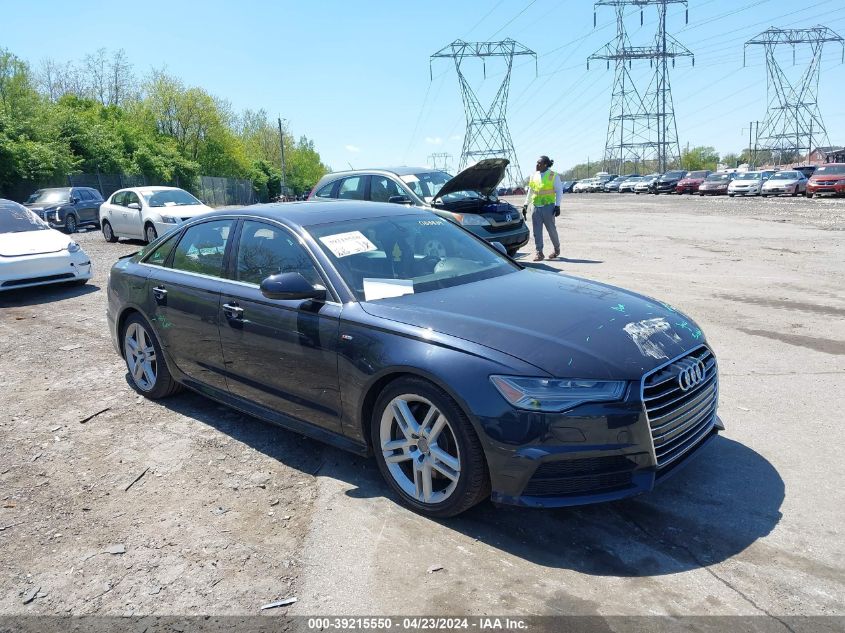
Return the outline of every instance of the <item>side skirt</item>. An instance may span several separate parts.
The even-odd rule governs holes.
[[[319,441],[361,456],[369,456],[371,453],[367,445],[353,440],[342,435],[304,421],[287,416],[234,395],[195,381],[185,377],[181,382],[186,387],[200,394],[243,413]]]

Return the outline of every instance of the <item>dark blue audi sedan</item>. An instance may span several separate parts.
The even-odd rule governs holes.
[[[430,212],[370,202],[307,203],[251,207],[202,215],[113,266],[108,286],[108,321],[117,350],[125,360],[133,387],[152,400],[168,396],[185,386],[249,414],[360,454],[374,454],[384,478],[403,503],[434,518],[456,515],[489,496],[496,502],[545,507],[573,505],[621,498],[648,491],[724,428],[717,416],[718,382],[716,358],[693,320],[664,303],[601,283],[521,266],[478,237]]]

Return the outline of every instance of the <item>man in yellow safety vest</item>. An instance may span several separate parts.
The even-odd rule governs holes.
[[[533,203],[532,225],[534,236],[536,251],[533,261],[540,261],[544,260],[543,247],[543,226],[548,232],[554,249],[548,259],[556,259],[560,253],[560,244],[555,222],[555,218],[560,215],[560,206],[563,193],[562,184],[557,174],[550,169],[554,161],[543,155],[538,160],[536,164],[536,171],[529,180],[527,194],[523,208],[523,215],[527,216],[528,205]]]

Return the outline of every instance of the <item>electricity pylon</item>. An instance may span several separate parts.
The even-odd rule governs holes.
[[[441,152],[437,153],[433,153],[428,157],[430,165],[432,169],[446,172],[450,172],[451,161],[452,155],[447,152]]]
[[[432,55],[429,63],[437,58],[448,58],[453,59],[458,76],[467,124],[460,160],[459,171],[483,158],[504,157],[510,161],[505,179],[510,187],[522,184],[523,176],[519,166],[506,119],[508,97],[514,57],[527,55],[534,56],[536,73],[536,53],[511,39],[494,42],[467,42],[457,40]],[[503,79],[489,108],[483,107],[462,71],[462,63],[467,58],[478,58],[482,60],[484,75],[486,79],[486,59],[493,57],[503,57],[506,67]]]
[[[683,4],[686,8],[687,0],[598,0],[594,6],[594,27],[596,22],[595,11],[599,6],[612,6],[616,11],[617,37],[587,59],[587,68],[592,60],[606,60],[608,69],[612,60],[615,65],[615,73],[604,158],[605,169],[621,173],[625,162],[637,165],[651,160],[658,171],[664,171],[681,157],[669,79],[669,61],[674,66],[676,57],[693,57],[693,53],[666,32],[666,14],[669,4]],[[632,46],[625,27],[624,12],[628,6],[639,7],[642,26],[644,8],[653,5],[658,9],[658,27],[653,44],[646,46]],[[630,73],[633,61],[647,59],[654,71],[650,84],[641,93]]]
[[[747,47],[753,45],[762,45],[765,52],[767,71],[767,113],[759,132],[759,142],[763,148],[772,151],[773,157],[778,163],[800,160],[805,152],[808,156],[814,145],[829,145],[827,133],[818,106],[818,89],[822,51],[825,43],[836,42],[842,46],[842,55],[845,62],[845,40],[829,28],[821,26],[803,29],[780,29],[772,27],[746,42],[744,48],[744,66]],[[786,45],[792,45],[793,66],[795,66],[795,45],[808,44],[813,56],[796,84],[792,83],[776,57],[776,51]]]

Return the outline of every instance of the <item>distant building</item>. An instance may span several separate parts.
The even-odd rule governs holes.
[[[818,147],[809,154],[807,162],[810,164],[817,165],[836,162],[838,163],[845,162],[845,147],[837,146],[830,146],[828,147]]]

